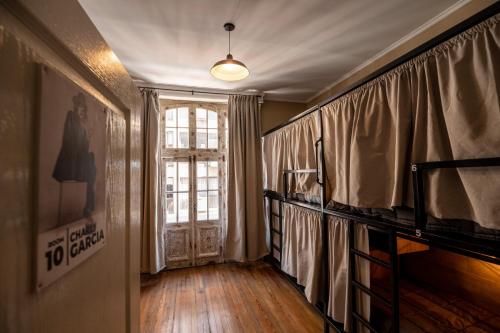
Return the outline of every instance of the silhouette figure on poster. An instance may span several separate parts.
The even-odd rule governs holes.
[[[62,145],[53,172],[52,177],[62,184],[65,182],[82,182],[86,183],[86,202],[83,211],[83,217],[91,220],[91,214],[95,207],[95,190],[96,170],[94,154],[90,148],[90,137],[87,114],[87,106],[85,97],[81,92],[72,98],[73,104],[73,110],[69,110],[66,115]]]

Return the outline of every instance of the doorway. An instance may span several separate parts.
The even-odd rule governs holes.
[[[160,166],[161,174],[161,182],[160,201],[163,224],[167,269],[195,266],[222,262],[223,238],[226,216],[226,173],[227,109],[226,104],[164,101],[160,132],[162,137]]]

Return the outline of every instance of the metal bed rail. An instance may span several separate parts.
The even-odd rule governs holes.
[[[425,230],[427,225],[426,198],[424,176],[428,173],[434,170],[443,169],[479,168],[490,167],[500,167],[500,157],[494,157],[490,158],[467,159],[457,160],[436,161],[412,164],[411,168],[413,180],[413,195],[416,236],[420,237],[423,230]]]

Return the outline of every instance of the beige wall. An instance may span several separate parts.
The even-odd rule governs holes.
[[[372,73],[405,54],[433,38],[463,21],[473,15],[484,9],[495,2],[495,0],[473,0],[466,3],[448,15],[444,17],[401,44],[370,63],[340,80],[329,88],[324,91],[307,103],[308,108],[313,106],[330,97],[355,84]]]
[[[139,332],[139,256],[140,214],[140,118],[141,98],[126,71],[112,56],[110,51],[76,0],[23,0],[23,6],[12,2],[1,2],[0,10],[0,262],[2,266],[0,277],[0,332],[56,333],[62,332]],[[36,226],[33,209],[35,131],[36,127],[36,65],[39,61],[61,72],[113,110],[108,116],[106,149],[107,153],[107,243],[102,250],[55,282],[38,293],[34,293],[34,233]]]
[[[284,122],[290,118],[306,110],[306,104],[304,103],[283,102],[275,101],[266,101],[262,104],[261,111],[261,127],[262,133]]]

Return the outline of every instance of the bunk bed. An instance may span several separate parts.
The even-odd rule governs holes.
[[[286,123],[265,133],[262,137],[265,210],[272,250],[270,258],[323,314],[326,330],[372,332],[408,330],[407,304],[399,304],[408,281],[400,282],[398,253],[402,240],[439,248],[494,264],[500,264],[500,124],[498,73],[500,69],[500,5],[496,3],[481,12],[376,72],[358,84],[291,119]],[[375,266],[384,269],[384,281],[388,281],[388,286],[382,288],[377,282],[371,286],[370,272]],[[374,324],[369,313],[379,313],[382,308],[391,320]],[[380,248],[387,255],[379,255]]]

